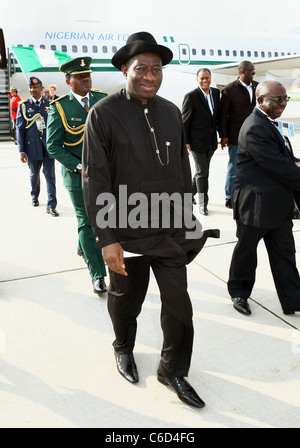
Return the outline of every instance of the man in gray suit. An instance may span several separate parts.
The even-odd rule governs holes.
[[[245,121],[241,129],[238,142],[237,176],[232,195],[234,216],[236,220],[238,241],[235,247],[231,262],[228,285],[228,290],[236,310],[247,315],[252,314],[248,302],[254,285],[257,262],[257,248],[259,241],[263,239],[267,250],[275,286],[284,314],[292,314],[296,311],[300,311],[300,280],[295,258],[295,245],[292,232],[292,213],[295,195],[300,188],[300,161],[294,157],[290,143],[277,129],[275,120],[281,116],[289,100],[283,85],[274,81],[264,81],[258,85],[256,92],[257,106]]]

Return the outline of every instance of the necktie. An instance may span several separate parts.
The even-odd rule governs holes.
[[[84,103],[84,107],[87,112],[89,111],[88,103],[89,101],[87,97],[85,97],[80,100]]]
[[[213,100],[211,92],[211,90],[208,95],[205,95],[206,101],[207,99],[208,106],[210,110],[212,115],[213,115],[214,111],[214,107]]]

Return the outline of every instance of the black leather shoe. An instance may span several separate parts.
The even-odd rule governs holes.
[[[208,211],[207,207],[203,206],[200,206],[199,212],[201,212],[199,213],[206,216],[208,215]]]
[[[93,279],[93,292],[98,294],[99,295],[107,291],[107,287],[105,281],[103,277],[99,277],[101,278],[97,278]]]
[[[54,217],[58,217],[59,215],[55,208],[53,208],[49,207],[51,208],[46,208],[46,213],[47,213]]]
[[[115,352],[115,357],[118,371],[125,379],[132,383],[136,383],[140,380],[139,379],[138,373],[134,358],[133,353],[127,354],[123,354]]]
[[[250,307],[247,301],[248,299],[243,298],[239,297],[235,297],[237,298],[232,298],[233,306],[237,311],[245,315],[250,315],[251,313]]]
[[[286,315],[291,315],[295,314],[295,311],[293,310],[286,310],[282,312]]]
[[[32,199],[32,205],[35,207],[39,206],[39,202],[38,199]]]
[[[232,209],[232,206],[231,199],[227,199],[229,200],[226,200],[225,205],[227,208]]]
[[[159,371],[157,374],[157,378],[159,382],[167,386],[170,386],[177,395],[180,400],[189,405],[193,407],[200,408],[204,407],[206,405],[203,401],[198,395],[191,385],[182,377],[177,377],[171,378],[161,375]]]

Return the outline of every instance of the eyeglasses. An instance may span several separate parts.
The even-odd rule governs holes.
[[[264,95],[262,96],[278,104],[280,104],[284,101],[289,103],[290,97],[287,96],[283,97],[269,97]]]

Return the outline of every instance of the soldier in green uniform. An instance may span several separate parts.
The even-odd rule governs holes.
[[[88,114],[89,108],[106,95],[103,91],[91,90],[91,71],[90,67],[92,59],[88,57],[82,57],[68,61],[59,68],[66,75],[66,82],[71,89],[68,94],[52,101],[49,112],[47,130],[47,148],[50,154],[61,163],[63,180],[64,184],[70,195],[78,222],[78,254],[83,256],[87,264],[93,283],[93,291],[100,296],[107,290],[105,282],[106,270],[101,249],[96,248],[94,237],[86,212],[83,197],[81,182],[81,168],[82,146],[85,123]]]

